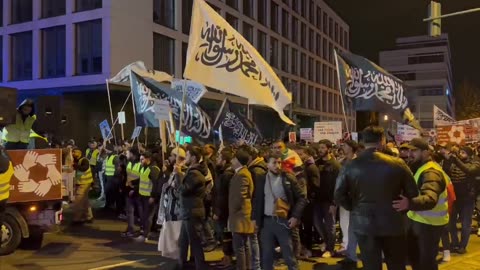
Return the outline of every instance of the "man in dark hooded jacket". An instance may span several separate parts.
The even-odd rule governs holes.
[[[6,126],[3,130],[3,139],[6,143],[5,144],[5,150],[23,149],[27,149],[30,141],[30,134],[31,130],[35,130],[34,125],[37,118],[35,114],[35,106],[33,100],[29,99],[25,99],[20,105],[17,109],[15,123]]]

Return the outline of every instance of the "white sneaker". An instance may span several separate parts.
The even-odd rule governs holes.
[[[332,256],[332,254],[328,251],[327,251],[322,254],[322,258],[331,258]]]
[[[275,252],[280,253],[281,252],[281,248],[280,247],[276,247],[275,250]]]
[[[135,242],[144,243],[145,243],[146,239],[143,235],[141,235],[135,238],[134,239]]]
[[[445,262],[450,262],[451,260],[451,255],[449,250],[444,250],[443,253],[443,257],[442,261]]]

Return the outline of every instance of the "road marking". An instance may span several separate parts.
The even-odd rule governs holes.
[[[94,268],[88,269],[91,270],[98,270],[111,269],[115,267],[123,266],[137,263],[147,260],[145,259],[140,259],[142,260],[130,261],[129,261],[121,263],[110,265]]]

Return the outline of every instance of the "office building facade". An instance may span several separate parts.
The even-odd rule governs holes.
[[[52,130],[59,121],[66,123],[61,132],[65,136],[76,136],[86,129],[77,130],[72,123],[88,121],[88,134],[98,134],[97,123],[109,116],[105,80],[115,74],[125,65],[138,60],[144,61],[147,67],[169,73],[181,79],[185,63],[193,0],[0,0],[1,7],[0,48],[1,53],[0,78],[2,85],[20,89],[21,96],[34,96],[38,102],[40,118],[50,124]],[[314,121],[344,121],[342,106],[335,67],[334,50],[349,51],[349,27],[336,13],[321,0],[208,0],[207,2],[246,38],[251,42],[274,69],[294,98],[294,104],[289,113],[303,127],[312,126]],[[267,138],[271,136],[284,126],[273,110],[250,105],[251,117],[257,122],[267,121],[268,126],[260,125]],[[200,103],[213,117],[225,95],[213,88]],[[114,112],[119,110],[128,94],[128,89],[111,85]],[[349,130],[355,126],[355,116],[353,111],[347,110]],[[230,98],[246,111],[246,100],[238,97]],[[45,111],[49,111],[48,118],[43,116]]]

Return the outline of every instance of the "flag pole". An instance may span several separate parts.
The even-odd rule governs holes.
[[[107,93],[109,105],[110,112],[112,125],[113,135],[115,143],[116,146],[116,136],[114,126],[115,125],[114,121],[112,105],[111,100],[110,89],[109,85],[109,81],[110,80],[106,79],[106,83]]]
[[[350,134],[348,120],[345,109],[345,105],[343,95],[343,90],[341,89],[340,72],[338,62],[338,57],[336,49],[334,52],[336,68],[337,70],[337,77],[340,94],[341,98],[342,108],[343,113],[346,126],[347,133]]]
[[[183,90],[182,97],[182,101],[179,119],[179,128],[178,126],[179,134],[179,143],[177,143],[177,153],[179,153],[179,147],[182,135],[182,128],[184,119],[184,115],[186,96],[187,81],[184,77],[183,82],[183,87],[182,92]],[[180,158],[178,154],[177,157],[177,162],[180,162]]]

